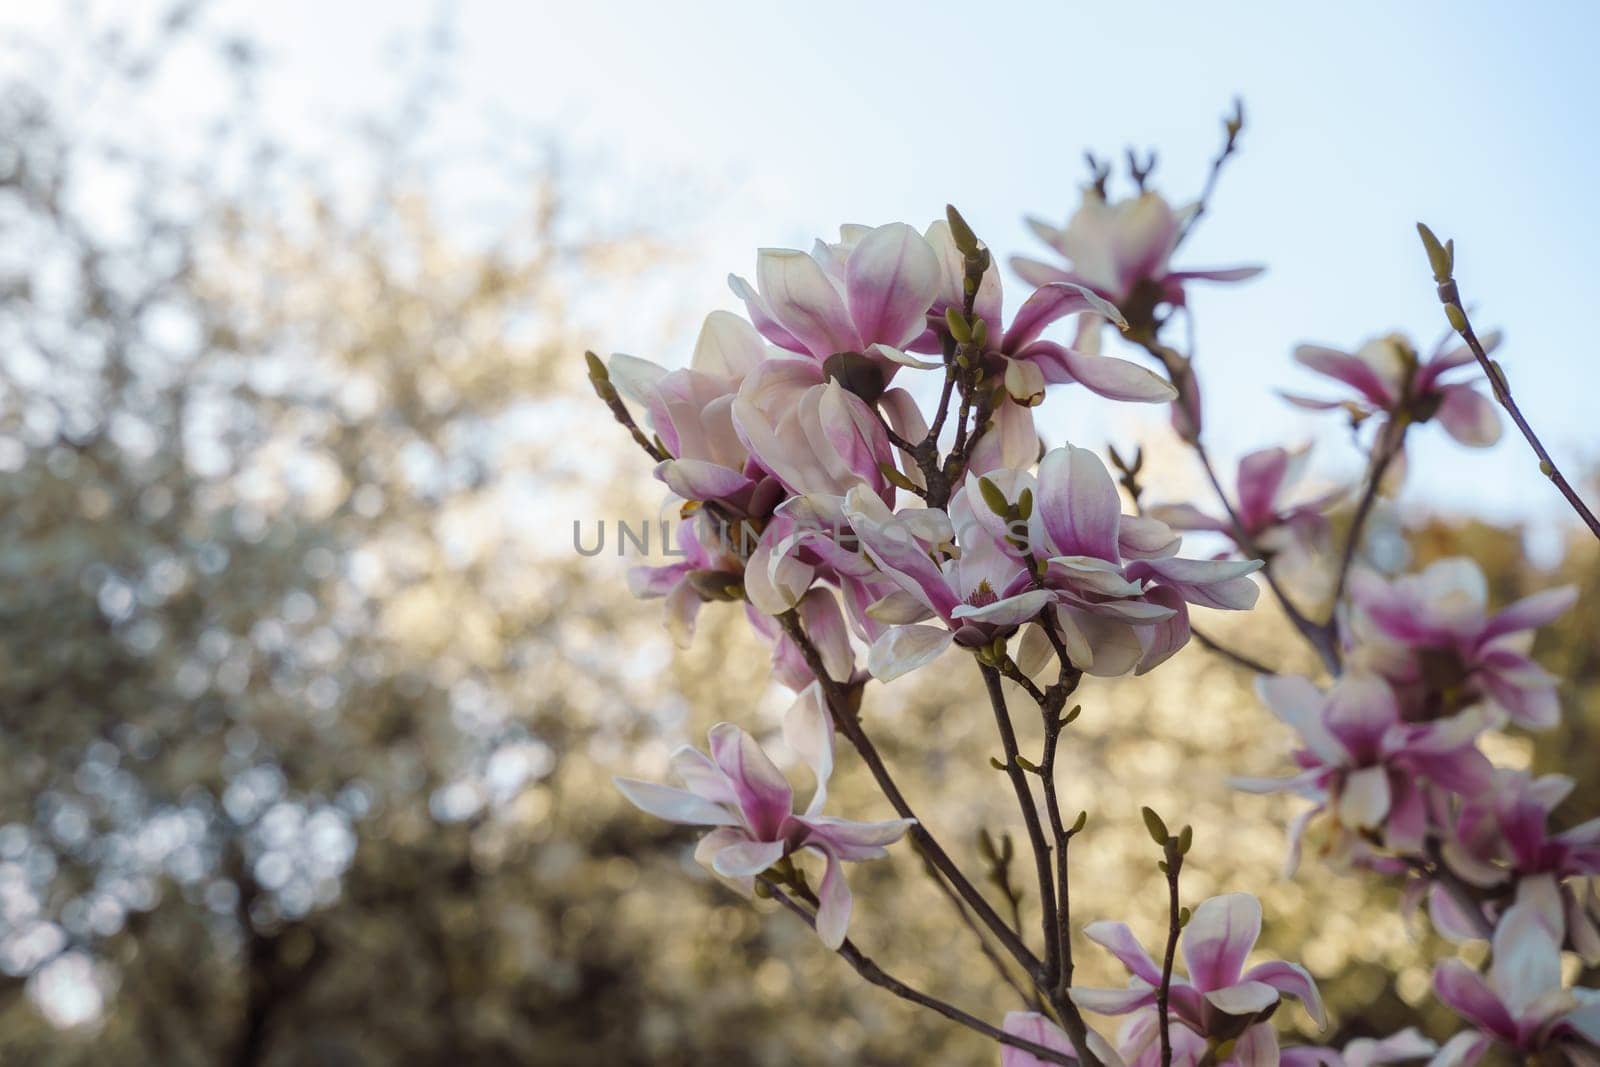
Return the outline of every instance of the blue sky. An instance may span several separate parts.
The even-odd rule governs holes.
[[[1480,325],[1507,329],[1501,357],[1523,406],[1570,472],[1600,461],[1589,316],[1600,227],[1590,196],[1600,184],[1600,77],[1589,48],[1600,33],[1600,7],[1583,3],[1109,4],[983,3],[492,3],[464,0],[454,14],[459,59],[441,124],[469,126],[492,114],[543,125],[594,168],[614,209],[673,212],[694,257],[681,278],[679,312],[734,305],[721,280],[729,270],[749,271],[758,245],[805,245],[845,221],[925,223],[954,201],[999,253],[1039,251],[1019,220],[1024,212],[1064,219],[1076,201],[1084,149],[1117,154],[1128,143],[1161,151],[1155,185],[1176,201],[1196,193],[1219,137],[1218,119],[1236,93],[1245,99],[1250,124],[1206,222],[1182,253],[1185,265],[1267,264],[1270,273],[1253,284],[1202,291],[1195,301],[1213,447],[1221,454],[1315,436],[1329,446],[1324,470],[1348,473],[1353,462],[1336,419],[1317,421],[1275,400],[1270,387],[1317,388],[1318,382],[1287,361],[1295,342],[1314,339],[1353,348],[1363,337],[1398,328],[1429,344],[1444,326],[1412,225],[1420,217],[1459,242],[1458,275]],[[224,0],[219,18],[257,29],[274,66],[267,103],[292,136],[337,136],[339,120],[394,95],[393,44],[429,25],[434,5],[404,0],[377,8],[296,0],[257,9]],[[1561,503],[1509,426],[1507,438],[1489,454],[1465,453],[1427,426],[1415,448],[1407,501],[1550,524],[1564,521]],[[1075,396],[1048,408],[1047,436],[1091,445],[1130,438],[1161,423]],[[676,361],[688,348],[659,352],[660,318],[628,313],[594,345]]]

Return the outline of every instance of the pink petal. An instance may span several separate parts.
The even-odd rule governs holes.
[[[1452,958],[1442,961],[1436,968],[1434,974],[1434,989],[1439,998],[1459,1014],[1476,1025],[1500,1037],[1515,1040],[1517,1025],[1480,973],[1461,960]]]
[[[1288,473],[1290,456],[1287,450],[1282,448],[1270,448],[1249,453],[1241,459],[1238,468],[1237,481],[1241,519],[1247,529],[1255,529],[1272,519],[1274,512],[1274,503]]]
[[[1309,369],[1336,379],[1354,388],[1373,404],[1385,410],[1394,403],[1387,385],[1383,382],[1369,364],[1354,355],[1318,345],[1301,345],[1294,350],[1294,359]]]
[[[1116,307],[1082,286],[1066,282],[1054,282],[1040,286],[1022,304],[1005,334],[1002,349],[1005,353],[1014,354],[1039,337],[1046,327],[1068,315],[1084,312],[1092,312],[1111,321],[1121,323],[1125,321]]]
[[[1161,980],[1161,970],[1154,962],[1125,923],[1108,921],[1095,921],[1082,928],[1084,935],[1109,951],[1134,975],[1153,985],[1158,985]]]
[[[911,819],[898,819],[875,822],[861,822],[828,817],[809,817],[802,820],[809,829],[808,844],[824,846],[841,860],[860,861],[882,858],[886,853],[886,847],[901,839],[908,828],[916,822]]]
[[[1031,409],[1015,403],[1002,403],[994,413],[994,426],[978,440],[968,463],[969,472],[978,475],[988,474],[996,471],[1029,467],[1037,460],[1041,447]]]
[[[1147,592],[1145,598],[1149,602],[1172,609],[1173,613],[1170,617],[1139,628],[1140,643],[1144,650],[1135,672],[1142,676],[1172,656],[1188,642],[1191,632],[1188,608],[1181,594],[1171,587],[1156,587]]]
[[[792,814],[792,791],[786,779],[750,734],[730,723],[719,723],[710,730],[711,756],[734,788],[749,829],[759,840],[775,840],[784,820]]]
[[[837,857],[825,850],[819,850],[826,856],[826,866],[818,891],[819,903],[815,919],[816,930],[824,945],[836,951],[844,941],[852,909],[852,896],[843,874],[842,865]]]
[[[1054,556],[1091,556],[1114,562],[1119,559],[1117,546],[1121,507],[1115,484],[1103,464],[1093,452],[1067,444],[1048,453],[1040,463],[1037,478],[1038,489],[1033,518],[1035,553],[1048,546]]]
[[[1036,617],[1053,598],[1051,591],[1035,589],[982,606],[962,604],[953,609],[952,618],[998,626],[1017,626]]]
[[[1488,1051],[1491,1046],[1491,1038],[1476,1031],[1464,1031],[1450,1038],[1429,1063],[1427,1067],[1473,1067]]]
[[[1033,342],[1015,353],[1015,358],[1029,361],[1038,365],[1048,381],[1054,383],[1078,382],[1093,392],[1109,399],[1132,402],[1163,403],[1177,398],[1177,390],[1163,378],[1140,365],[1114,357],[1091,354],[1050,341],[1039,340]]]
[[[1261,560],[1193,560],[1170,557],[1151,560],[1134,560],[1127,565],[1126,572],[1132,578],[1152,577],[1177,591],[1190,603],[1221,610],[1245,610],[1255,605],[1260,590],[1248,576],[1261,568]]]
[[[869,651],[868,669],[872,675],[882,681],[890,681],[933,661],[952,643],[953,635],[942,627],[915,625],[892,627],[873,643]]]
[[[1217,268],[1176,271],[1169,273],[1167,277],[1179,281],[1198,280],[1228,282],[1249,280],[1265,272],[1266,267],[1253,265],[1233,268]]]
[[[1465,384],[1448,386],[1442,390],[1443,399],[1436,416],[1446,430],[1458,443],[1470,447],[1487,447],[1499,441],[1502,430],[1501,423],[1493,403],[1470,386]]]
[[[1048,1018],[1039,1013],[1012,1011],[1005,1016],[1002,1028],[1005,1033],[1076,1058],[1076,1054],[1068,1036]],[[1010,1046],[1001,1045],[1001,1067],[1046,1067],[1045,1062],[1027,1051]]]
[[[1398,705],[1393,691],[1385,681],[1371,674],[1351,673],[1342,678],[1329,692],[1322,716],[1324,725],[1359,764],[1377,758],[1385,732],[1401,720]]]
[[[738,820],[727,808],[687,791],[659,784],[619,776],[613,778],[613,783],[627,800],[642,811],[668,821],[688,825],[718,826],[735,825]]]
[[[676,494],[688,500],[705,501],[725,498],[752,486],[752,480],[740,473],[715,463],[692,459],[678,459],[661,462],[653,473]]]
[[[1300,965],[1283,961],[1271,961],[1252,968],[1242,976],[1246,982],[1261,982],[1271,986],[1279,992],[1300,1000],[1319,1029],[1326,1025],[1326,1016],[1317,986],[1308,971]]]
[[[1577,601],[1578,591],[1576,586],[1569,585],[1536,593],[1517,601],[1494,615],[1484,628],[1478,642],[1484,644],[1506,634],[1538,628],[1547,625],[1566,612]]]
[[[846,265],[846,289],[850,314],[863,344],[883,343],[898,348],[915,339],[926,327],[926,313],[937,292],[940,278],[940,264],[932,248],[913,228],[900,222],[873,229],[854,246]]]
[[[815,682],[800,693],[785,715],[783,723],[783,737],[790,748],[812,770],[816,785],[813,796],[806,810],[807,816],[814,816],[821,811],[826,799],[827,787],[834,765],[834,728],[819,683]]]
[[[1201,991],[1220,989],[1237,982],[1245,959],[1259,936],[1261,924],[1261,908],[1256,898],[1246,893],[1232,893],[1210,898],[1196,907],[1183,933],[1180,947],[1192,982]]]
[[[690,367],[702,373],[739,381],[766,358],[767,348],[761,334],[748,322],[729,312],[720,310],[708,313],[697,338]]]
[[[744,278],[731,274],[728,278],[729,287],[737,297],[744,302],[750,320],[761,335],[774,345],[791,352],[804,354],[807,347],[777,322],[765,300],[760,295]]]
[[[669,764],[672,770],[691,792],[705,799],[734,808],[738,807],[738,797],[725,775],[706,754],[688,745],[681,745],[669,756]]]
[[[1082,1009],[1106,1015],[1120,1015],[1127,1014],[1156,1002],[1156,990],[1148,985],[1137,981],[1126,989],[1081,988],[1075,987],[1069,990],[1069,996],[1076,1005]]]
[[[1249,1027],[1238,1039],[1229,1061],[1239,1067],[1277,1067],[1281,1059],[1277,1034],[1270,1023],[1262,1023]]]
[[[818,586],[809,590],[799,603],[799,614],[805,630],[821,656],[824,668],[832,679],[843,682],[849,680],[855,670],[855,661],[848,628],[834,595],[827,588]]]
[[[758,255],[757,285],[773,317],[784,330],[802,343],[807,351],[819,359],[844,351],[860,351],[863,345],[838,291],[814,259],[805,253],[786,249],[762,249]]]
[[[712,861],[712,869],[718,874],[731,878],[752,877],[763,873],[782,857],[787,847],[783,841],[757,841],[747,840],[729,845],[716,853]]]
[[[1008,262],[1013,272],[1030,285],[1040,286],[1055,283],[1081,283],[1082,279],[1070,271],[1026,257],[1012,257]]]

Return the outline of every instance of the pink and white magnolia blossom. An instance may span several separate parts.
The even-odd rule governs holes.
[[[863,400],[826,376],[821,364],[806,359],[786,358],[767,361],[746,379],[732,405],[734,425],[758,468],[773,475],[789,493],[809,498],[813,510],[836,519],[843,496],[853,488],[861,485],[892,503],[895,491],[883,470],[895,466],[895,455],[878,415]]]
[[[679,646],[687,646],[692,635],[699,609],[711,587],[738,581],[744,568],[737,557],[724,546],[714,532],[703,541],[699,529],[701,515],[692,515],[677,524],[674,539],[678,560],[663,566],[640,565],[628,569],[627,580],[631,594],[642,599],[665,598],[667,629]]]
[[[1247,453],[1238,463],[1236,481],[1237,502],[1234,511],[1238,521],[1237,529],[1231,516],[1215,517],[1190,504],[1156,505],[1147,513],[1180,531],[1216,531],[1274,554],[1301,552],[1325,542],[1327,530],[1326,511],[1346,494],[1339,488],[1291,504],[1293,491],[1304,475],[1309,448],[1291,450],[1281,447],[1271,447]]]
[[[1439,998],[1478,1029],[1450,1040],[1432,1063],[1437,1067],[1456,1067],[1477,1062],[1494,1044],[1525,1055],[1552,1050],[1566,1053],[1571,1062],[1588,1065],[1600,1062],[1600,990],[1562,987],[1560,937],[1543,909],[1530,901],[1514,904],[1500,917],[1492,941],[1492,959],[1487,977],[1460,959],[1446,959],[1435,968],[1434,987]]]
[[[1299,734],[1305,746],[1293,752],[1301,773],[1287,779],[1234,779],[1234,787],[1253,792],[1291,792],[1314,801],[1314,807],[1292,822],[1288,869],[1297,867],[1302,835],[1312,819],[1325,812],[1331,816],[1336,833],[1329,850],[1347,855],[1374,837],[1396,851],[1413,852],[1422,849],[1429,825],[1427,788],[1434,787],[1463,795],[1489,787],[1493,769],[1474,743],[1486,724],[1484,715],[1470,711],[1430,723],[1406,723],[1392,689],[1379,677],[1359,672],[1346,672],[1326,694],[1300,676],[1274,676],[1258,678],[1257,691],[1264,705]]]
[[[974,515],[971,492],[964,486],[952,498],[948,514],[924,508],[893,514],[881,501],[857,488],[846,499],[845,514],[863,550],[895,587],[891,593],[865,608],[866,615],[889,626],[869,649],[869,671],[881,680],[891,680],[931,661],[953,643],[976,648],[1011,633],[1036,616],[1054,599],[1051,592],[1036,586],[1026,565],[1004,549]],[[939,625],[922,624],[932,617]]]
[[[1093,452],[1067,444],[1045,455],[1035,475],[1025,471],[995,471],[987,477],[1010,504],[1032,499],[1025,531],[1008,528],[1006,520],[986,507],[976,508],[976,517],[997,541],[1034,565],[1041,585],[1052,593],[1051,619],[1076,669],[1099,676],[1145,673],[1175,653],[1189,638],[1188,604],[1224,610],[1244,610],[1254,605],[1260,590],[1248,576],[1261,567],[1260,561],[1193,560],[1177,557],[1182,539],[1159,520],[1123,514],[1116,486],[1101,460]],[[980,496],[975,478],[969,476],[968,497]]]
[[[1039,1012],[1025,1011],[1011,1011],[1004,1017],[1002,1028],[1005,1033],[1030,1041],[1077,1060],[1077,1053],[1068,1036],[1054,1021]],[[1123,1067],[1122,1057],[1105,1039],[1091,1030],[1086,1037],[1089,1050],[1107,1067]],[[1047,1062],[1030,1052],[1011,1046],[1002,1046],[1000,1067],[1047,1067]]]
[[[1129,361],[1082,352],[1042,337],[1047,327],[1068,316],[1087,315],[1125,325],[1117,308],[1082,284],[1058,281],[1039,286],[1024,300],[1009,326],[1004,328],[1002,285],[998,264],[990,263],[974,299],[973,312],[986,323],[988,340],[983,354],[991,370],[1003,378],[1010,399],[1026,407],[1041,402],[1047,384],[1079,383],[1092,392],[1112,400],[1155,403],[1176,399],[1177,390],[1158,375]],[[917,352],[939,352],[948,329],[945,318],[946,308],[962,309],[964,297],[964,264],[947,222],[935,221],[927,230],[926,238],[939,257],[942,269],[939,288],[929,314],[929,332],[910,348]]]
[[[1365,568],[1352,573],[1350,584],[1352,611],[1346,616],[1345,641],[1350,651],[1347,660],[1386,677],[1400,695],[1404,717],[1410,721],[1438,717],[1483,700],[1528,729],[1548,729],[1560,719],[1555,679],[1526,654],[1535,629],[1554,621],[1576,601],[1576,588],[1567,585],[1528,596],[1492,615],[1487,611],[1488,589],[1483,573],[1471,559],[1456,557],[1437,561],[1419,573],[1388,580]]]
[[[758,251],[755,287],[739,276],[729,275],[730,288],[743,300],[752,323],[772,344],[820,363],[839,353],[857,353],[875,359],[889,376],[899,364],[914,362],[901,351],[925,332],[928,309],[938,289],[941,267],[935,252],[915,229],[901,222],[877,227],[842,225],[840,243],[816,242],[811,252],[769,248]]]
[[[1161,195],[1148,191],[1124,200],[1108,201],[1096,188],[1085,188],[1081,205],[1062,229],[1032,217],[1026,220],[1033,232],[1069,262],[1067,269],[1025,257],[1014,257],[1010,262],[1015,273],[1034,286],[1060,282],[1084,285],[1131,316],[1152,311],[1157,304],[1186,305],[1185,285],[1191,281],[1237,282],[1258,276],[1264,268],[1253,266],[1221,269],[1173,270],[1170,261],[1194,205],[1175,212]],[[1086,323],[1085,344],[1095,324]]]
[[[1403,336],[1393,334],[1370,340],[1353,354],[1320,345],[1300,345],[1293,358],[1308,369],[1354,388],[1359,400],[1325,400],[1283,393],[1292,404],[1315,410],[1343,409],[1360,418],[1382,413],[1424,423],[1436,418],[1452,438],[1468,447],[1486,447],[1498,441],[1502,427],[1493,403],[1475,388],[1475,382],[1441,382],[1447,372],[1474,362],[1473,352],[1464,344],[1448,347],[1450,336],[1440,342],[1426,361],[1420,361],[1413,345]],[[1501,340],[1497,331],[1484,336],[1484,349],[1491,353]]]
[[[1442,817],[1443,858],[1465,882],[1489,890],[1515,880],[1517,900],[1537,903],[1574,951],[1591,964],[1600,963],[1600,929],[1596,920],[1599,903],[1590,879],[1600,874],[1600,817],[1554,833],[1550,828],[1550,813],[1568,796],[1576,783],[1565,775],[1532,776],[1521,770],[1497,769],[1491,787],[1465,797]],[[1458,901],[1437,884],[1429,887],[1430,914],[1440,932],[1458,942],[1481,937],[1480,927]],[[1500,894],[1492,894],[1484,909],[1493,917]]]
[[[671,458],[657,464],[654,474],[679,496],[687,500],[720,502],[736,515],[763,516],[781,499],[781,487],[756,464],[732,422],[732,405],[745,378],[776,354],[749,323],[728,312],[718,311],[705,317],[689,367],[670,371],[646,360],[617,353],[609,360],[608,373],[620,394],[644,406],[646,424],[654,431]]]
[[[1243,967],[1261,932],[1260,902],[1247,893],[1230,893],[1208,899],[1195,908],[1179,939],[1187,975],[1172,975],[1168,1008],[1175,1064],[1196,1065],[1209,1051],[1208,1039],[1236,1040],[1233,1062],[1251,1065],[1277,1063],[1279,1045],[1271,1024],[1262,1021],[1284,996],[1298,998],[1319,1028],[1327,1024],[1315,981],[1301,965],[1280,961],[1263,962],[1247,970]],[[1162,971],[1124,923],[1100,921],[1084,927],[1085,935],[1108,950],[1133,973],[1127,989],[1072,988],[1071,1000],[1084,1010],[1111,1015],[1133,1015],[1118,1037],[1117,1050],[1130,1067],[1149,1067],[1160,1062],[1157,998]]]
[[[696,859],[743,891],[752,891],[755,878],[784,858],[806,850],[821,856],[826,865],[817,892],[816,930],[827,947],[837,949],[845,938],[853,901],[841,867],[842,862],[882,858],[913,821],[856,822],[822,815],[833,765],[834,731],[818,686],[803,691],[784,719],[784,739],[813,772],[817,786],[804,812],[795,814],[793,790],[782,773],[752,736],[732,723],[719,723],[710,730],[709,755],[686,745],[673,752],[670,762],[684,789],[620,776],[612,780],[626,799],[645,812],[676,823],[713,828],[696,847]]]
[[[1385,1038],[1377,1039],[1364,1037],[1352,1039],[1341,1050],[1323,1046],[1303,1046],[1283,1049],[1279,1061],[1284,1067],[1370,1067],[1431,1057],[1437,1052],[1438,1046],[1412,1026]]]

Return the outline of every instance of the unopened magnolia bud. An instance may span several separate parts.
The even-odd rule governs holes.
[[[1445,312],[1451,327],[1459,333],[1465,332],[1468,328],[1468,321],[1462,309],[1456,303],[1446,303]]]
[[[1418,222],[1416,226],[1426,252],[1436,282],[1442,284],[1452,276],[1453,256],[1425,224]]]
[[[970,342],[973,337],[972,329],[965,316],[961,313],[960,309],[952,306],[947,308],[945,314],[946,325],[950,333],[958,342],[965,343]]]
[[[969,256],[976,254],[979,249],[978,240],[974,232],[960,213],[954,206],[946,204],[946,216],[951,232],[952,239],[957,249]]]
[[[1166,827],[1160,816],[1151,808],[1147,806],[1140,809],[1147,830],[1156,844],[1165,845],[1169,835]]]

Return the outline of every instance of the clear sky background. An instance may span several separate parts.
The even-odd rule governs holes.
[[[1155,185],[1176,202],[1197,193],[1232,96],[1245,98],[1249,124],[1207,220],[1181,254],[1182,265],[1267,264],[1270,273],[1252,284],[1199,291],[1195,304],[1212,442],[1220,454],[1315,437],[1329,446],[1324,471],[1350,474],[1354,461],[1338,418],[1313,419],[1275,399],[1272,387],[1318,391],[1321,382],[1288,362],[1293,344],[1310,339],[1353,348],[1365,337],[1398,328],[1429,345],[1444,326],[1412,224],[1421,217],[1458,242],[1458,275],[1480,326],[1503,325],[1509,338],[1500,354],[1520,401],[1570,474],[1600,462],[1600,367],[1590,347],[1599,228],[1592,193],[1600,184],[1599,6],[1590,3],[1100,4],[999,2],[973,3],[499,3],[465,0],[453,10],[457,60],[441,124],[467,127],[495,114],[542,125],[586,162],[616,209],[680,212],[693,259],[682,274],[678,312],[736,306],[721,281],[729,270],[750,271],[758,245],[804,246],[843,222],[928,221],[954,201],[1000,254],[1041,251],[1020,223],[1023,212],[1064,220],[1077,201],[1084,148],[1117,155],[1129,143],[1161,152]],[[288,135],[337,141],[342,121],[395,94],[394,46],[436,19],[435,5],[408,0],[379,5],[307,0],[257,5],[223,2],[221,19],[251,28],[269,49],[268,108]],[[1467,453],[1430,426],[1417,433],[1408,502],[1529,520],[1546,538],[1564,518],[1563,506],[1511,426],[1491,453]],[[1138,436],[1141,416],[1078,395],[1048,408],[1046,436],[1091,445]],[[622,309],[595,346],[680,362],[688,348],[659,352],[661,316]]]

